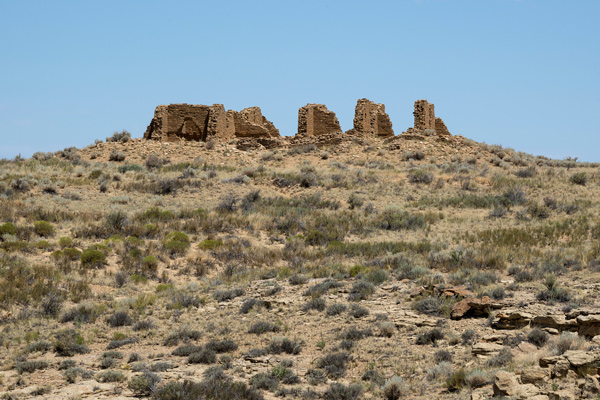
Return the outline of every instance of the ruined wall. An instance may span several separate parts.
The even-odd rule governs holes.
[[[375,103],[365,98],[358,100],[355,110],[354,125],[354,129],[355,133],[360,135],[385,137],[394,136],[392,125],[389,116],[385,111],[385,105]]]
[[[416,100],[414,106],[414,128],[418,130],[435,129],[435,116],[434,105],[427,102],[427,100]]]
[[[434,104],[429,103],[425,100],[416,100],[414,107],[414,129],[421,132],[427,129],[435,130],[435,134],[443,136],[451,135],[442,119],[435,116]]]
[[[298,114],[298,134],[309,136],[318,136],[331,133],[341,132],[341,128],[338,120],[334,112],[328,110],[326,106],[322,104],[308,104],[305,106],[300,108]]]
[[[224,106],[220,104],[215,104],[211,106],[203,105],[171,104],[169,105],[160,105],[155,109],[154,117],[144,134],[144,138],[165,141],[175,141],[179,140],[194,141],[206,141],[212,139],[227,141],[237,137],[253,137],[260,138],[279,137],[279,132],[270,121],[265,118],[258,107],[253,107],[245,109],[240,112],[230,110],[226,112]]]
[[[451,135],[442,119],[440,118],[436,118],[435,121],[435,130],[437,135]]]

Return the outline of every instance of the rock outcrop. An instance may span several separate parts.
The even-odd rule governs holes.
[[[354,133],[363,136],[389,137],[394,136],[394,132],[392,126],[389,116],[385,111],[385,105],[375,103],[365,98],[358,100],[355,110],[354,125]]]
[[[176,141],[180,140],[193,141],[206,141],[214,139],[227,141],[236,138],[274,138],[279,137],[279,132],[272,123],[263,116],[259,107],[247,108],[239,112],[230,110],[226,112],[223,105],[215,104],[211,106],[203,105],[176,104],[160,105],[155,110],[154,117],[144,134],[144,138],[163,141]]]
[[[313,137],[335,133],[342,132],[339,122],[334,112],[328,110],[326,106],[322,104],[308,104],[305,106],[300,108],[298,114],[298,134],[302,136],[308,136]]]
[[[503,304],[496,301],[487,296],[483,296],[482,298],[469,297],[458,302],[453,306],[451,313],[451,319],[459,319],[470,316],[477,317],[487,316],[491,310],[503,308]]]

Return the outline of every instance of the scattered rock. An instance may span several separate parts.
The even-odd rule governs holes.
[[[542,369],[527,369],[522,371],[520,376],[521,382],[525,384],[529,383],[534,384],[539,384],[545,382],[549,377],[548,370]]]
[[[515,374],[502,370],[497,372],[494,379],[493,390],[495,396],[514,396],[518,399],[529,399],[540,394],[540,390],[533,384],[520,384]]]

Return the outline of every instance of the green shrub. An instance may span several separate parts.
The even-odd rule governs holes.
[[[167,235],[164,242],[164,246],[168,253],[172,256],[180,256],[185,254],[190,246],[190,242],[189,238],[185,233],[178,231],[174,231]]]
[[[25,361],[23,362],[17,362],[15,366],[15,368],[19,374],[22,374],[23,372],[32,373],[37,370],[47,368],[49,365],[49,363],[45,361]]]
[[[375,220],[376,225],[381,229],[398,231],[403,230],[413,230],[426,227],[427,223],[424,217],[415,215],[406,211],[391,207],[385,209]]]
[[[359,301],[364,300],[370,297],[375,291],[375,286],[371,283],[363,280],[355,281],[348,296],[348,301]]]
[[[136,396],[150,396],[157,388],[157,384],[161,381],[160,377],[156,374],[148,371],[144,371],[141,375],[138,375],[131,378],[128,383],[128,387],[133,391]]]
[[[54,235],[55,231],[54,227],[51,223],[44,221],[36,221],[34,224],[34,232],[38,235],[44,237],[50,237]]]
[[[158,268],[158,259],[154,256],[150,255],[145,257],[142,260],[142,272],[143,274],[148,276],[152,276],[156,275]]]
[[[85,347],[85,342],[82,336],[78,332],[71,329],[66,329],[60,331],[55,334],[54,350],[57,355],[64,357],[71,357],[76,354],[84,354],[90,352],[86,345]]]
[[[567,289],[560,287],[557,279],[555,275],[551,274],[546,276],[545,283],[546,289],[541,291],[536,297],[539,301],[550,301],[569,302],[572,298],[570,294]]]
[[[466,371],[462,368],[453,373],[446,381],[446,386],[449,391],[457,391],[461,389],[467,385],[466,378]]]
[[[86,269],[96,269],[100,268],[104,265],[106,261],[106,257],[105,253],[99,250],[95,250],[91,248],[88,248],[82,253],[80,258],[82,267]]]
[[[217,360],[215,351],[211,349],[206,348],[202,348],[202,349],[189,355],[188,358],[188,363],[195,364],[193,363],[210,364],[214,364]]]
[[[570,176],[569,181],[574,184],[585,186],[588,180],[586,172],[578,172]]]
[[[16,226],[13,224],[9,222],[8,222],[1,225],[0,226],[0,236],[7,234],[10,235],[16,235]]]
[[[223,246],[223,241],[219,239],[217,240],[206,239],[198,244],[198,247],[203,250],[213,250],[222,246]]]
[[[109,370],[98,373],[96,376],[96,380],[99,382],[105,382],[109,383],[118,382],[122,382],[126,379],[124,375],[121,371],[112,370]]]

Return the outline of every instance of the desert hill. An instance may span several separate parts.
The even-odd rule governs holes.
[[[313,104],[300,112],[299,135],[287,138],[275,133],[276,128],[255,109],[230,112],[215,106],[194,109],[213,124],[210,130],[196,118],[184,117],[170,128],[163,116],[150,124],[146,139],[133,139],[124,131],[82,149],[68,148],[56,153],[37,153],[30,159],[0,160],[0,391],[5,398],[79,398],[368,399],[427,398],[456,399],[519,398],[544,399],[597,398],[600,333],[598,286],[600,279],[600,177],[597,164],[535,156],[450,134],[424,102],[415,105],[415,126],[395,137],[381,107],[363,102],[352,132],[338,132],[329,111]]]

